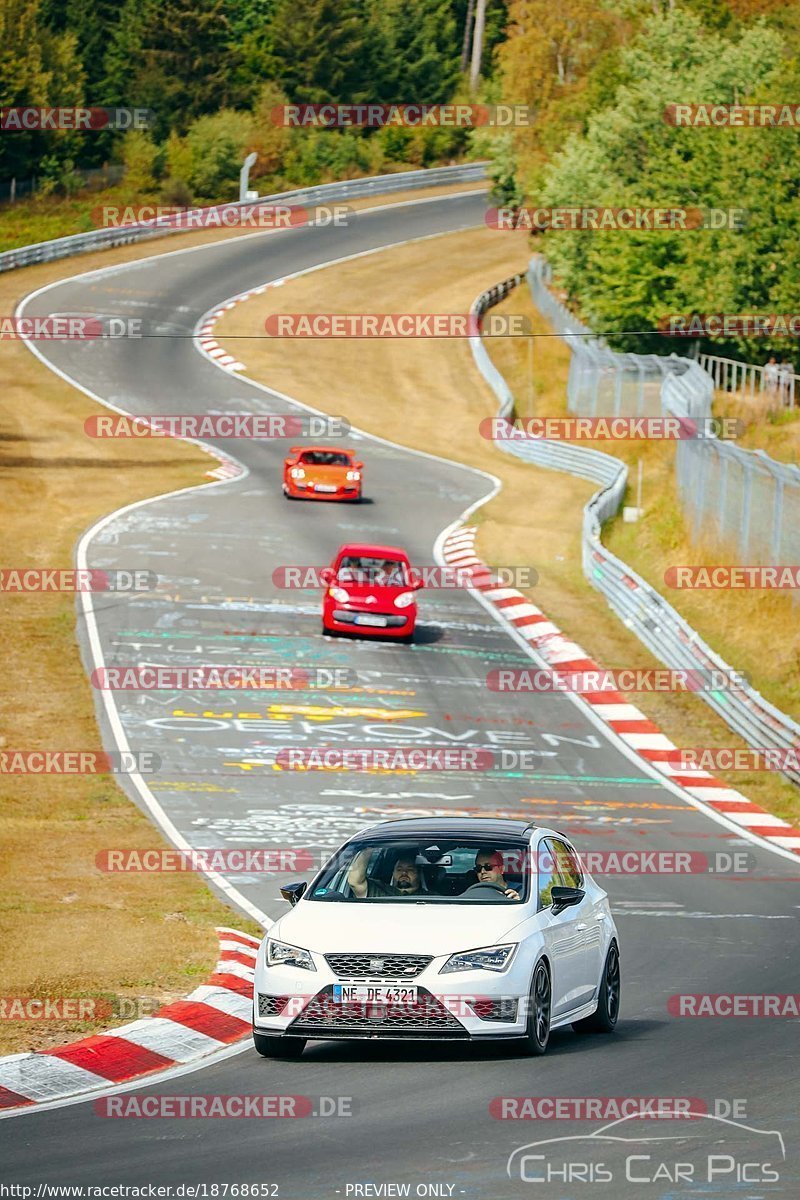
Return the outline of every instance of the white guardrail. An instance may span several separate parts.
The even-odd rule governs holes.
[[[147,239],[186,231],[192,228],[189,219],[193,213],[210,214],[217,210],[227,210],[286,202],[297,205],[343,201],[347,199],[469,181],[482,182],[485,178],[485,161],[383,175],[326,184],[275,194],[244,202],[237,201],[111,228],[95,230],[13,249],[0,253],[0,272],[80,254],[94,250],[123,245]],[[204,228],[201,219],[194,228]]]
[[[544,439],[518,440],[498,439],[495,446],[540,467],[567,472],[601,484],[584,508],[582,543],[583,570],[589,582],[604,595],[612,610],[657,658],[671,669],[725,672],[729,679],[733,670],[653,587],[601,544],[601,525],[620,510],[627,484],[627,466],[616,457],[590,449]],[[702,690],[697,692],[752,748],[800,751],[800,725],[746,684],[717,691]],[[492,362],[480,335],[470,339],[476,365],[497,396],[500,416],[513,420],[514,398],[508,384]],[[526,275],[516,275],[479,295],[473,305],[472,314],[479,318],[525,279]],[[673,375],[669,367],[675,356],[662,360],[664,389]],[[800,772],[788,766],[782,773],[794,783],[800,785]],[[688,360],[675,359],[675,373],[679,378]],[[631,370],[630,355],[619,356],[625,370]],[[603,347],[602,354],[607,358],[614,353]],[[582,327],[572,318],[575,330]]]

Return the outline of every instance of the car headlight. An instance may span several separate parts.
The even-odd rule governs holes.
[[[394,604],[397,608],[404,609],[410,606],[415,601],[415,596],[413,592],[404,592],[395,598]]]
[[[305,472],[303,468],[299,467],[293,467],[290,471],[291,477],[295,479],[301,479],[305,478]]]
[[[346,603],[350,600],[349,593],[344,589],[337,586],[332,586],[329,590],[329,594],[332,598],[334,600],[339,603]]]
[[[469,950],[452,955],[440,970],[440,973],[447,973],[477,970],[487,970],[497,972],[502,972],[509,966],[517,948],[517,944],[506,944]]]
[[[266,950],[266,961],[269,966],[284,965],[315,971],[316,970],[309,951],[272,939],[268,939]]]
[[[347,481],[358,481],[361,479],[361,475],[360,471],[352,470],[348,470],[346,476]]]

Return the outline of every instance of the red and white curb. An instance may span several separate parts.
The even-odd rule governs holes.
[[[218,467],[206,472],[207,477],[219,480],[233,479],[241,476],[245,473],[242,465],[237,461],[215,447],[208,445],[203,448],[222,464]]]
[[[686,791],[696,800],[748,832],[772,843],[776,846],[800,855],[800,830],[758,806],[737,790],[701,769],[682,769],[666,761],[678,749],[644,713],[618,692],[588,690],[577,693],[592,706],[597,717],[604,722],[637,754],[672,782]],[[517,590],[500,585],[488,566],[475,554],[476,527],[462,527],[445,538],[443,552],[446,562],[471,575],[471,583],[536,650],[550,666],[566,672],[598,672],[602,669],[579,645],[568,639],[546,615]]]
[[[278,280],[241,294],[226,302],[219,308],[211,311],[199,329],[198,342],[203,351],[220,366],[232,372],[247,370],[244,364],[226,351],[213,337],[214,327],[219,319],[225,315],[227,311],[259,294],[263,294],[268,288],[281,286],[284,281]]]
[[[184,999],[163,1007],[157,1015],[51,1050],[18,1054],[0,1058],[0,1110],[18,1109],[91,1092],[200,1059],[251,1034],[253,979],[259,939],[225,927],[218,929],[221,955],[209,980]]]

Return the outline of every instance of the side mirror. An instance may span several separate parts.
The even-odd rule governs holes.
[[[360,470],[364,469],[364,463],[360,461],[356,461],[353,465],[353,469]]]
[[[328,586],[334,583],[336,576],[332,567],[324,567],[320,573],[320,578],[323,583]]]
[[[424,587],[424,578],[413,568],[409,568],[409,578],[410,588],[413,590],[418,590]]]
[[[307,881],[298,881],[282,886],[280,890],[282,898],[287,901],[293,908],[305,892],[308,886]]]
[[[557,915],[566,908],[580,904],[585,895],[585,891],[581,888],[561,886],[552,886],[551,891],[552,909],[553,915]]]
[[[295,455],[301,452],[301,450],[304,448],[300,446],[292,446],[289,450],[289,455]]]

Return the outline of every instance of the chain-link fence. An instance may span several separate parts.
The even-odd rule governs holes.
[[[676,479],[680,498],[693,540],[717,544],[743,564],[793,565],[800,563],[800,467],[776,462],[762,451],[748,451],[712,436],[676,440]],[[610,350],[552,294],[548,263],[539,255],[532,258],[527,276],[534,302],[572,349],[568,388],[569,409],[582,415],[660,416],[664,414],[711,422],[715,380],[698,362],[672,354],[668,356],[621,354]],[[793,591],[794,598],[800,601],[800,591]]]

